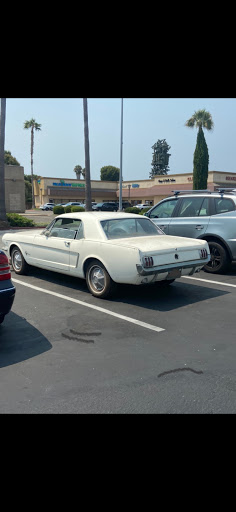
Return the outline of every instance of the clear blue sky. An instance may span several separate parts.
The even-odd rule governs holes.
[[[195,111],[204,108],[211,113],[214,123],[213,132],[204,131],[209,153],[209,170],[232,172],[236,172],[236,98],[124,98],[123,105],[123,180],[147,179],[151,170],[152,146],[158,139],[165,139],[171,147],[169,165],[171,174],[193,172],[193,156],[196,144],[197,130],[185,127],[185,123]],[[6,120],[5,149],[10,151],[23,167],[26,175],[31,173],[30,155],[30,131],[23,128],[25,121],[33,118],[41,125],[41,131],[35,132],[34,161],[34,173],[45,177],[76,178],[73,170],[76,165],[85,166],[84,143],[83,98],[6,98]],[[120,168],[121,99],[122,98],[88,98],[88,114],[89,126],[91,179],[100,180],[100,168],[109,164]]]

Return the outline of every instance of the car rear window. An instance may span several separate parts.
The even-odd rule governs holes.
[[[132,218],[125,218],[123,219],[114,219],[101,221],[101,225],[108,239],[127,238],[133,237],[150,236],[158,236],[164,234],[162,230],[151,221],[147,218],[138,219]]]

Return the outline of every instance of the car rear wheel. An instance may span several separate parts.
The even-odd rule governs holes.
[[[21,274],[25,274],[28,272],[29,266],[25,260],[19,248],[14,248],[11,254],[11,260],[13,269],[17,275],[18,274],[21,275]]]
[[[208,243],[210,251],[211,258],[209,262],[203,267],[203,270],[209,273],[218,273],[222,272],[222,273],[226,271],[229,265],[229,257],[227,252],[225,248],[220,244],[214,241],[209,241]]]
[[[97,260],[92,260],[89,264],[86,271],[86,280],[89,291],[91,292],[93,296],[101,298],[107,298],[111,296],[114,292],[116,288],[116,284],[111,278],[103,264]]]

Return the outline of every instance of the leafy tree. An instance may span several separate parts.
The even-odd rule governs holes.
[[[32,187],[31,182],[27,181],[27,180],[24,181],[25,185],[25,202],[27,206],[30,202],[32,205]]]
[[[25,174],[24,174],[25,192],[25,199],[26,205],[32,204],[32,177],[33,179],[37,179],[41,177],[33,173],[33,176]],[[30,206],[26,206],[28,207]]]
[[[170,148],[165,139],[160,140],[159,138],[158,140],[152,147],[153,151],[152,168],[150,172],[149,177],[151,178],[157,175],[165,175],[168,173],[169,169],[168,162],[169,164],[169,157],[171,156],[168,152]]]
[[[15,157],[13,157],[10,151],[5,150],[4,153],[4,163],[7,165],[15,165],[20,166],[20,164]]]
[[[101,181],[119,181],[120,169],[116,167],[109,165],[107,166],[103,166],[101,169],[100,173]]]
[[[1,98],[0,117],[0,229],[8,228],[9,226],[7,219],[6,213],[5,200],[5,172],[4,155],[5,133],[6,106],[6,98]]]
[[[31,175],[33,178],[33,160],[34,140],[34,130],[38,131],[41,130],[41,124],[37,123],[33,117],[31,120],[27,121],[25,121],[24,125],[24,129],[30,129],[31,131]],[[35,208],[34,194],[33,191],[33,179],[31,180],[32,186],[32,208]]]
[[[194,154],[193,165],[193,189],[196,190],[207,189],[208,171],[209,159],[208,148],[205,139],[203,128],[207,129],[209,131],[213,129],[214,125],[211,114],[204,109],[200,109],[202,110],[195,111],[193,115],[190,119],[186,121],[185,125],[191,128],[195,127],[198,128],[197,141],[195,150]]]

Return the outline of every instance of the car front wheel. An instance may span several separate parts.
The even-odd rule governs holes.
[[[13,269],[15,272],[15,273],[20,275],[22,274],[26,274],[29,268],[29,266],[25,260],[19,248],[14,248],[11,254],[11,260]]]
[[[209,273],[217,273],[224,272],[228,269],[229,263],[229,257],[225,248],[220,244],[214,241],[209,241],[208,243],[210,251],[211,258],[209,262],[203,267],[203,270]]]
[[[103,264],[97,260],[92,260],[89,264],[86,271],[86,280],[89,291],[91,292],[93,296],[101,298],[107,298],[111,296],[114,292],[116,288],[116,284],[111,278]]]

